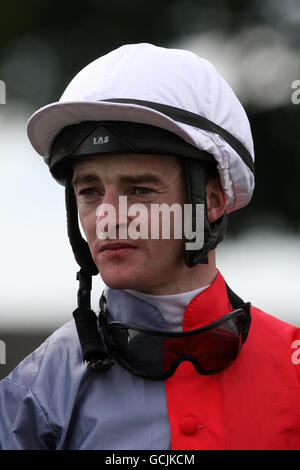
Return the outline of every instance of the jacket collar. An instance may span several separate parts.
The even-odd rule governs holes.
[[[225,282],[220,272],[218,272],[217,276],[211,285],[194,297],[188,305],[183,313],[183,329],[184,331],[200,327],[210,323],[230,312],[232,308],[228,299]],[[109,315],[109,321],[129,322],[138,324],[150,328],[165,329],[166,327],[163,314],[156,307],[145,301],[125,291],[108,288],[105,293],[107,302],[107,307]]]
[[[226,286],[224,279],[220,272],[218,271],[217,277],[209,287],[195,297],[188,305],[184,313],[183,320],[183,329],[184,331],[201,327],[214,321],[232,311],[232,307],[229,301],[227,293]]]

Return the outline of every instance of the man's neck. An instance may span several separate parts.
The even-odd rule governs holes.
[[[170,295],[188,292],[210,285],[216,278],[218,273],[215,260],[215,250],[208,252],[208,264],[197,264],[191,268],[184,266],[181,275],[176,278],[173,282],[166,285],[153,286],[151,289],[137,289],[135,290],[150,295]]]

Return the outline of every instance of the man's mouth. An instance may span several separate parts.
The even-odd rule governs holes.
[[[131,254],[133,251],[137,249],[137,246],[128,243],[114,242],[110,242],[102,244],[101,245],[98,251],[102,256],[109,257],[117,257],[119,256]]]

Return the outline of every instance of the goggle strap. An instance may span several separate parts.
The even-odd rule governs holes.
[[[225,282],[228,298],[231,305],[234,309],[238,309],[240,308],[244,310],[246,312],[247,316],[247,320],[243,326],[242,327],[242,344],[246,341],[251,321],[251,303],[249,302],[244,302],[236,293],[232,291],[226,282]]]

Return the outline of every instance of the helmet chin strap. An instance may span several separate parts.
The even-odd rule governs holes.
[[[77,262],[81,268],[77,275],[77,279],[79,282],[79,287],[77,297],[77,301],[78,305],[73,314],[82,351],[83,361],[88,363],[89,368],[96,371],[103,371],[107,370],[113,365],[113,361],[109,357],[105,350],[104,344],[101,336],[98,331],[97,324],[97,315],[91,308],[91,298],[92,276],[98,274],[98,269],[93,260],[87,243],[83,238],[79,229],[76,199],[73,189],[70,174],[66,180],[65,197],[67,216],[68,235],[74,255]]]
[[[90,252],[89,246],[82,236],[79,228],[78,219],[78,215],[76,199],[72,183],[72,172],[70,172],[66,178],[65,187],[65,200],[67,220],[67,225],[68,235],[75,259],[78,264],[86,274],[91,276],[96,275],[100,272],[95,264]]]
[[[203,225],[200,223],[200,231],[203,231],[203,246],[197,250],[188,250],[186,248],[184,254],[185,258],[185,262],[188,267],[192,267],[199,263],[202,264],[208,264],[208,252],[212,250],[223,240],[227,227],[227,215],[226,211],[213,225],[209,222],[207,213],[206,192],[207,177],[201,161],[192,158],[184,159],[184,167],[188,197],[188,201],[192,206],[192,229],[194,233],[197,229],[196,218],[196,208],[197,204],[202,204],[204,207],[204,216]]]
[[[81,346],[83,358],[83,361],[88,363],[89,368],[96,371],[106,371],[114,364],[113,362],[106,352],[102,338],[97,327],[97,316],[90,306],[90,296],[92,284],[91,276],[81,269],[77,274],[77,280],[79,280],[78,301],[78,306],[73,313],[77,331]]]

